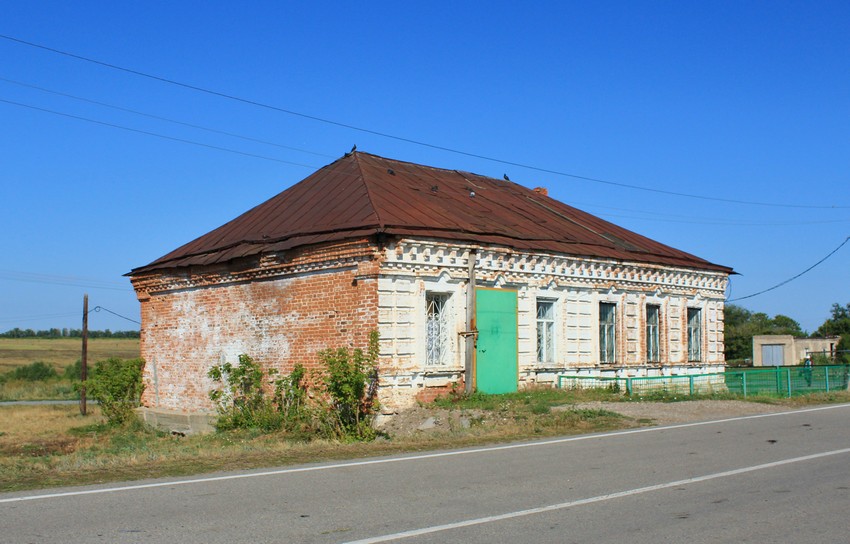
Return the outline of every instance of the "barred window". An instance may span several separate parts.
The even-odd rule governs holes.
[[[660,317],[660,307],[656,305],[646,305],[646,354],[647,362],[660,362],[660,335],[659,331]]]
[[[550,301],[545,301],[537,300],[537,361],[543,363],[550,363],[554,362],[554,332],[555,328],[554,311],[554,303]]]
[[[600,303],[599,308],[599,334],[600,362],[605,363],[614,363],[616,359],[616,304],[610,303]]]
[[[688,308],[687,315],[687,330],[688,352],[688,360],[694,362],[702,360],[701,338],[702,339],[701,309],[697,308]]]
[[[449,295],[442,294],[426,293],[426,364],[433,366],[446,364],[449,346],[448,317],[448,301]]]

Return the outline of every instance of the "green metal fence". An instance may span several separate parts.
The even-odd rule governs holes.
[[[609,388],[618,390],[630,395],[635,394],[639,395],[651,393],[666,393],[687,395],[700,394],[708,394],[726,391],[725,381],[722,373],[713,373],[709,374],[660,376],[646,377],[630,377],[626,378],[614,377],[595,377],[560,375],[558,381],[558,388]]]
[[[778,367],[759,369],[730,369],[725,372],[726,386],[729,392],[740,394],[746,397],[750,395],[770,395],[786,397],[816,392],[827,392],[847,389],[850,366],[844,365],[835,365],[831,366],[804,366]]]
[[[618,390],[630,395],[642,395],[650,393],[677,394],[686,395],[724,393],[740,394],[744,397],[755,395],[766,395],[787,397],[816,392],[825,392],[848,389],[848,375],[850,375],[850,365],[835,365],[833,366],[814,366],[776,367],[761,369],[731,369],[723,373],[642,377],[600,377],[565,375],[560,375],[557,382],[558,388],[609,388]]]

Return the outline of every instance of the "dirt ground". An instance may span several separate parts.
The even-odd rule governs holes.
[[[636,426],[663,425],[711,420],[785,411],[788,407],[767,404],[729,400],[696,400],[677,402],[593,402],[555,407],[553,410],[586,409],[604,410],[620,414],[632,420]],[[393,436],[408,436],[413,434],[445,431],[472,426],[478,424],[497,425],[499,416],[493,413],[480,410],[453,410],[416,407],[391,417],[379,416],[378,427]]]
[[[730,400],[695,400],[676,402],[595,402],[576,405],[575,408],[594,409],[602,409],[614,412],[636,420],[652,420],[652,425],[664,425],[721,419],[741,416],[788,411],[789,407],[759,403]]]

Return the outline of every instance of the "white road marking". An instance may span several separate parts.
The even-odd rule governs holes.
[[[839,404],[789,411],[735,417],[708,421],[677,424],[659,427],[650,427],[596,434],[575,436],[539,441],[425,454],[388,458],[383,458],[304,467],[293,468],[210,477],[110,487],[4,498],[0,499],[0,503],[7,503],[129,491],[251,478],[364,466],[485,453],[490,452],[552,445],[585,440],[601,439],[650,432],[655,432],[753,419],[781,416],[844,408],[850,408],[850,404]]]
[[[738,475],[831,456],[850,453],[850,448],[831,451],[793,458],[716,473],[612,493],[589,498],[528,509],[452,523],[428,527],[352,541],[345,544],[373,544],[414,537],[449,530],[468,527],[553,511],[566,509],[578,506],[626,497],[654,491]]]

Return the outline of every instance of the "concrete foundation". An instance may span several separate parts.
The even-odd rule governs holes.
[[[137,413],[142,420],[147,424],[159,430],[176,434],[186,435],[190,434],[209,433],[215,430],[214,424],[216,417],[215,415],[206,413],[192,413],[162,409],[141,407],[137,409]]]

